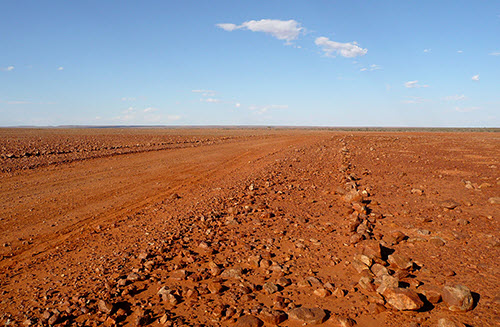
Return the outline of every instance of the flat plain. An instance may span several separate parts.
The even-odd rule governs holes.
[[[500,223],[500,134],[496,132],[443,131],[358,131],[321,129],[233,128],[79,128],[57,129],[0,128],[0,321],[4,325],[45,326],[257,326],[319,324],[333,326],[497,326],[500,322]]]

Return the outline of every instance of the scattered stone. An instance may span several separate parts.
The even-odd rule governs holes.
[[[389,240],[392,241],[393,244],[398,244],[404,240],[408,238],[407,237],[403,232],[396,230],[397,231],[392,231],[389,236]]]
[[[417,188],[413,188],[411,191],[412,194],[415,194],[420,196],[423,195],[424,191],[420,189]]]
[[[448,200],[441,202],[441,207],[446,208],[444,209],[452,210],[459,206],[459,205],[460,204],[453,200]]]
[[[344,290],[340,288],[337,288],[331,293],[338,298],[341,298],[345,296],[347,292]]]
[[[375,280],[375,282],[381,285],[376,289],[377,293],[382,294],[388,288],[398,288],[399,286],[399,279],[393,276],[391,276],[387,274],[383,275],[379,275]]]
[[[403,270],[408,270],[412,268],[413,266],[413,262],[407,257],[403,255],[396,253],[393,254],[388,256],[388,262],[394,267]]]
[[[263,285],[262,289],[268,294],[272,294],[278,291],[278,286],[271,282],[267,282]]]
[[[440,237],[436,236],[431,238],[430,237],[429,243],[430,243],[435,246],[444,246],[446,244],[445,240]]]
[[[387,302],[392,306],[398,310],[417,310],[423,307],[424,303],[420,299],[417,293],[409,289],[397,288],[391,288],[389,287],[384,290],[383,295]]]
[[[289,317],[307,324],[320,324],[324,322],[327,318],[327,314],[325,310],[318,308],[313,308],[299,307],[289,311]]]
[[[363,276],[359,279],[358,284],[359,286],[364,289],[371,292],[374,291],[375,291],[375,286],[373,283],[373,278],[369,276]]]
[[[245,315],[237,319],[236,326],[241,327],[259,327],[263,326],[264,322],[258,318],[252,315]]]
[[[356,322],[354,319],[347,317],[341,317],[341,316],[337,318],[338,324],[342,327],[349,327],[356,326],[357,323]]]
[[[449,310],[454,311],[460,311],[465,312],[471,310],[473,306],[473,299],[470,290],[466,286],[462,285],[456,285],[454,286],[444,286],[442,293],[442,298],[448,307]]]
[[[213,294],[220,294],[224,288],[222,284],[218,282],[213,282],[208,284],[208,290]]]
[[[386,309],[384,305],[377,303],[370,303],[368,307],[368,311],[372,314],[377,314],[381,312],[386,311]]]
[[[100,311],[108,315],[111,314],[112,310],[113,310],[113,306],[112,304],[107,302],[103,300],[99,300],[98,303],[98,307]]]
[[[456,275],[455,271],[452,270],[448,268],[447,268],[442,271],[442,274],[447,277],[451,277]]]
[[[186,270],[182,269],[178,270],[177,270],[171,273],[170,278],[174,280],[185,280],[187,276],[187,274]]]
[[[291,283],[290,279],[283,277],[281,277],[276,280],[276,284],[282,287],[285,287],[290,285]]]
[[[500,197],[492,197],[488,199],[488,202],[491,204],[500,204]]]
[[[465,327],[467,326],[463,324],[454,320],[452,320],[448,318],[443,318],[439,319],[436,326],[439,327]]]
[[[353,235],[350,238],[350,244],[356,244],[360,242],[364,239],[366,238],[361,234],[357,233]]]
[[[278,310],[263,310],[265,311],[261,312],[261,316],[260,316],[264,322],[273,325],[277,325],[285,321],[288,317],[286,313],[282,311]]]
[[[221,274],[221,277],[226,278],[242,278],[243,274],[243,272],[242,268],[230,268],[232,269],[228,269],[224,270]]]
[[[317,289],[313,292],[314,294],[315,295],[319,297],[324,298],[330,295],[331,293],[330,291],[324,288],[319,288],[321,289]]]
[[[424,285],[418,288],[418,289],[426,298],[430,303],[435,304],[439,303],[442,299],[441,292],[435,287]]]
[[[377,276],[385,275],[389,275],[389,273],[388,269],[384,266],[380,264],[376,263],[370,268],[373,273]]]

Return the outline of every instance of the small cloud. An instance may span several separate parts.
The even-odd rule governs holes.
[[[488,55],[495,56],[500,56],[500,51],[494,51],[496,52],[492,52]]]
[[[360,71],[373,71],[382,69],[382,67],[378,65],[374,64],[370,65],[368,68],[364,67],[366,68],[361,68]]]
[[[336,53],[344,57],[353,58],[359,56],[363,56],[369,51],[358,46],[357,42],[347,43],[342,43],[334,41],[329,40],[329,38],[325,37],[319,37],[315,39],[315,44],[322,48],[323,51],[326,57],[333,57],[333,54]]]
[[[423,52],[425,53],[429,53],[433,50],[431,49],[424,49]]]
[[[463,53],[463,50],[457,50],[457,53]]]
[[[182,118],[180,115],[168,115],[167,118],[168,121],[173,121],[178,120]]]
[[[121,112],[123,113],[126,114],[134,113],[136,111],[134,107],[130,107],[125,110]]]
[[[216,26],[226,31],[233,31],[239,29],[243,29],[248,30],[254,32],[262,32],[270,35],[280,40],[285,40],[288,44],[292,41],[297,39],[300,34],[304,29],[302,28],[300,23],[294,20],[290,20],[284,21],[285,20],[267,19],[262,19],[257,21],[256,20],[252,20],[244,22],[240,25],[236,25],[231,23],[216,24]]]
[[[12,71],[16,68],[13,66],[7,66],[9,67],[1,68],[2,71]]]
[[[459,106],[455,107],[455,111],[460,112],[470,112],[475,111],[481,109],[478,107],[457,107]]]
[[[154,112],[159,110],[157,108],[149,107],[147,108],[146,108],[142,111],[145,113]]]
[[[426,99],[421,97],[410,96],[406,98],[408,99],[403,100],[402,103],[407,104],[418,104],[430,101]]]
[[[237,108],[241,107],[241,103],[238,103],[238,102],[233,105]]]
[[[201,102],[214,103],[220,103],[221,101],[220,99],[212,98],[204,98],[200,99]]]
[[[216,94],[216,92],[212,90],[209,90],[200,89],[196,90],[192,90],[191,92],[196,93],[201,93],[202,96],[207,97],[214,97]]]
[[[448,101],[461,101],[467,99],[467,97],[466,96],[462,94],[463,95],[453,95],[444,97],[443,100]]]
[[[258,114],[263,114],[270,110],[277,109],[288,109],[289,106],[287,105],[272,105],[258,106],[252,105],[254,106],[249,106],[249,109],[257,113]]]
[[[407,88],[425,88],[430,86],[428,85],[422,85],[418,84],[418,80],[414,80],[416,81],[409,81],[404,83],[404,86]]]
[[[137,99],[134,97],[123,97],[122,96],[121,101],[134,101]]]
[[[12,101],[3,101],[1,102],[9,105],[16,105],[29,104],[33,104],[33,102],[29,101],[19,100],[16,100]]]
[[[65,68],[61,66],[56,69],[59,71],[63,71],[64,69]]]
[[[237,29],[240,28],[240,27],[235,24],[229,23],[222,23],[220,24],[216,24],[217,27],[221,28],[226,31],[232,31]]]
[[[473,81],[479,81],[480,79],[480,77],[478,73],[476,76],[475,74],[472,78]]]

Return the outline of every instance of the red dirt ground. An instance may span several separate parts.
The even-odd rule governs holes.
[[[358,132],[294,129],[109,129],[0,129],[0,323],[5,325],[46,326],[205,326],[245,326],[272,325],[272,320],[286,319],[279,326],[303,326],[304,320],[294,318],[295,307],[319,308],[326,314],[324,326],[497,326],[500,322],[499,214],[500,178],[498,171],[500,152],[500,133]],[[418,294],[425,306],[416,311],[398,310],[392,305],[388,294],[375,291],[380,281],[375,278],[375,266],[388,268],[388,275],[399,278],[398,287]],[[474,304],[468,312],[450,311],[446,302],[431,303],[430,289],[441,295],[445,285],[465,285],[472,293]],[[402,268],[386,257],[388,251],[411,260],[411,267]],[[244,319],[249,316],[259,318],[245,324]],[[442,317],[456,324],[444,325]]]

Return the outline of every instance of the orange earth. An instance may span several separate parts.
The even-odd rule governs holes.
[[[494,326],[500,324],[499,216],[500,212],[500,134],[495,132],[353,131],[310,129],[190,128],[126,128],[76,129],[0,129],[0,324],[8,326],[273,326],[300,326],[311,323],[333,326]],[[454,307],[451,289],[465,290],[463,301]]]

